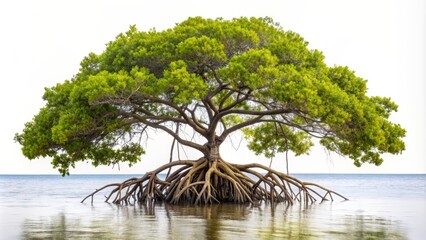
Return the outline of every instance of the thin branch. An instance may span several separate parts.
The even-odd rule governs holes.
[[[163,104],[172,108],[176,110],[182,117],[187,123],[189,125],[196,131],[202,135],[205,135],[206,131],[206,130],[200,127],[195,123],[193,121],[185,112],[182,108],[172,102],[168,101],[155,97],[147,97],[145,98],[151,101],[151,102]]]
[[[198,120],[197,119],[196,112],[198,108],[199,107],[203,107],[204,109],[204,106],[200,106],[200,104],[199,103],[195,104],[195,105],[194,109],[190,109],[189,107],[186,107],[186,111],[188,111],[191,115],[192,120],[197,126],[205,131],[207,131],[207,128]]]
[[[177,134],[172,130],[167,127],[162,125],[158,123],[153,123],[142,117],[136,114],[132,114],[133,117],[138,120],[152,128],[158,129],[162,130],[170,135],[183,145],[196,149],[203,153],[206,151],[206,147],[202,145],[198,144],[194,142],[188,141],[183,139]]]
[[[170,150],[170,154],[169,163],[173,161],[173,155],[174,147],[176,142],[176,138],[173,138],[173,139]],[[175,134],[177,134],[178,136],[179,130],[179,123],[178,125],[177,123],[176,128]],[[166,178],[170,175],[171,169],[170,167],[167,173]]]
[[[263,116],[258,116],[254,118],[253,118],[242,123],[240,123],[229,128],[222,133],[220,137],[221,139],[225,139],[229,134],[238,130],[254,124],[259,122]]]
[[[267,116],[278,114],[288,113],[291,111],[287,109],[268,110],[264,111],[243,110],[241,109],[233,109],[235,110],[231,110],[223,112],[222,117],[229,114],[238,114],[247,115],[258,116],[255,118],[253,118],[247,121],[240,123],[229,128],[222,133],[221,138],[224,139],[231,133],[238,130],[249,126],[257,123],[261,121],[262,117]],[[264,120],[267,121],[275,121],[273,120]]]
[[[219,104],[219,111],[222,111],[223,107],[223,105],[228,98],[232,96],[235,92],[233,89],[225,89],[229,91],[228,92],[222,99]]]
[[[251,92],[250,88],[247,93],[245,93],[241,91],[238,92],[236,100],[221,110],[226,111],[233,108],[239,104],[243,103],[245,101],[250,97]],[[242,96],[240,99],[241,94]]]

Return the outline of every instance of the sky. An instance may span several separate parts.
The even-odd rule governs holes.
[[[368,94],[389,97],[399,105],[399,111],[391,116],[392,121],[400,124],[407,130],[406,151],[399,155],[384,155],[385,162],[379,167],[365,164],[360,168],[355,167],[350,159],[326,153],[320,147],[312,150],[309,156],[289,157],[290,173],[426,173],[426,0],[301,0],[297,1],[277,0],[224,0],[206,1],[200,0],[166,1],[122,0],[118,1],[104,0],[75,0],[71,1],[49,0],[17,0],[0,2],[0,64],[2,83],[0,90],[1,123],[0,128],[0,174],[58,174],[57,170],[51,168],[50,159],[38,159],[30,161],[22,155],[19,145],[12,140],[16,132],[20,132],[45,103],[41,99],[45,87],[51,87],[68,79],[78,72],[80,61],[90,52],[101,53],[107,43],[134,24],[142,31],[151,29],[164,30],[192,16],[200,16],[208,18],[261,17],[269,16],[282,25],[284,29],[297,32],[309,42],[309,48],[322,50],[327,64],[348,66],[359,76],[367,80]],[[101,174],[105,173],[128,174],[142,174],[167,162],[171,140],[160,134],[151,136],[151,141],[147,144],[148,153],[142,157],[141,162],[131,168],[124,165],[119,168],[103,167],[95,168],[89,164],[78,164],[76,169],[71,169],[71,174]],[[242,145],[237,149],[240,138],[235,135],[233,141],[222,147],[222,157],[229,161],[241,163],[257,162],[268,165],[270,160],[255,156]],[[283,155],[273,159],[273,167],[282,171],[286,170]],[[198,157],[188,152],[189,158]]]

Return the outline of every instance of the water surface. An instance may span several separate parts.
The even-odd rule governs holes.
[[[132,176],[114,175],[76,175],[63,178],[56,175],[0,175],[0,239],[234,239],[240,237],[246,239],[423,239],[426,234],[426,175],[341,175],[305,174],[295,176],[305,181],[316,182],[345,195],[351,201],[337,201],[311,205],[307,208],[296,205],[292,206],[264,204],[260,206],[222,204],[202,207],[186,206],[174,206],[159,204],[151,208],[144,206],[120,206],[104,203],[102,194],[98,195],[93,204],[80,202],[84,196],[97,188],[112,182],[120,182]]]

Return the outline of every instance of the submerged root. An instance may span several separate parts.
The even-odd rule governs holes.
[[[268,201],[274,203],[285,202],[291,205],[297,202],[308,204],[320,201],[333,200],[334,195],[346,200],[344,196],[314,183],[303,182],[288,175],[259,164],[253,164],[241,165],[228,163],[222,160],[210,162],[204,157],[196,161],[177,161],[166,164],[140,178],[132,178],[120,183],[109,184],[95,191],[84,198],[82,202],[90,198],[93,204],[94,195],[108,188],[113,188],[104,201],[119,204],[131,204],[135,203],[152,204],[156,202],[203,204],[230,202],[243,204],[248,203],[256,204],[262,201]],[[170,175],[162,178],[160,174],[168,170],[172,170]]]

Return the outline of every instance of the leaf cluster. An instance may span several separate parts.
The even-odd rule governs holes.
[[[243,130],[253,152],[271,157],[280,152],[292,151],[297,155],[308,153],[312,145],[311,137],[319,138],[325,148],[351,158],[358,167],[365,162],[380,165],[383,160],[380,154],[387,153],[397,154],[406,148],[403,141],[405,130],[399,125],[389,121],[390,114],[397,110],[397,105],[389,98],[367,95],[367,81],[357,76],[347,67],[326,65],[321,51],[308,49],[308,43],[297,33],[284,30],[270,18],[203,19],[195,16],[165,31],[140,31],[134,26],[107,44],[105,51],[99,54],[91,53],[82,60],[80,71],[71,79],[46,89],[43,98],[47,103],[14,139],[22,145],[23,154],[31,159],[39,157],[52,157],[52,164],[63,174],[69,174],[69,168],[79,161],[90,161],[96,166],[102,164],[115,164],[120,162],[135,163],[144,152],[139,141],[149,128],[164,131],[182,144],[196,149],[207,155],[212,145],[219,146],[231,133]],[[183,135],[176,128],[190,129],[206,142],[200,143]]]

